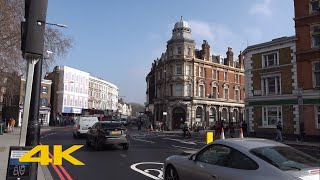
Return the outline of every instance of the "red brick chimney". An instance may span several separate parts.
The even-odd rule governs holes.
[[[224,64],[226,65],[233,66],[233,54],[235,53],[232,52],[232,48],[228,47],[228,50],[226,54],[227,56],[226,60],[227,58],[227,63]]]
[[[202,49],[202,59],[207,60],[209,60],[210,54],[210,47],[207,41],[205,40],[203,40]]]

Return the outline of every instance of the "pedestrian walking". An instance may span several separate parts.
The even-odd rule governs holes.
[[[234,128],[234,123],[232,122],[229,123],[230,134],[231,138],[234,138],[235,128],[234,130],[235,126]]]
[[[244,136],[245,137],[247,137],[248,136],[247,131],[248,126],[247,125],[246,121],[243,121],[242,124],[242,128]]]
[[[283,142],[282,131],[283,128],[281,123],[279,120],[276,127],[277,128],[277,132],[276,141],[281,140],[279,141]]]
[[[14,130],[15,124],[16,124],[16,120],[13,118],[12,117],[11,126],[11,132],[15,131]]]

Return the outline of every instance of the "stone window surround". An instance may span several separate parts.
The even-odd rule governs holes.
[[[178,63],[177,65],[176,63],[176,74],[178,75],[182,75],[183,73],[183,69],[182,64]]]
[[[270,105],[272,106],[261,106],[262,108],[262,125],[259,126],[259,128],[276,128],[276,125],[279,120],[280,120],[283,125],[283,119],[282,106]],[[275,108],[276,106],[277,110],[277,117],[276,121],[274,125],[263,125],[263,122],[265,121],[269,122],[268,121],[268,112],[266,112],[266,117],[267,119],[265,120],[264,114],[265,108],[271,108],[271,107]],[[279,119],[279,114],[281,114],[280,118]]]
[[[279,51],[273,51],[271,52],[264,53],[261,55],[262,61],[262,68],[267,67],[271,67],[276,66],[280,64],[279,55]],[[276,54],[277,56],[278,57],[274,60],[276,61],[274,65],[269,66],[268,63],[267,61],[267,66],[265,66],[265,60],[266,62],[265,56],[270,55],[272,54]]]
[[[190,82],[186,82],[185,86],[186,86],[185,96],[190,97],[192,96],[192,84]],[[190,87],[189,89],[188,91],[188,87]]]
[[[239,86],[237,86],[239,85],[235,86],[235,88],[234,92],[235,90],[234,95],[234,100],[239,101],[240,101],[240,93],[241,91]],[[238,91],[238,99],[236,96],[237,93],[235,92]]]
[[[316,79],[315,74],[316,72],[319,73],[320,75],[320,70],[318,70],[316,71],[315,68],[315,64],[318,63],[320,64],[320,62],[318,62],[314,61],[313,63],[312,61],[312,75],[313,87],[316,88],[320,88],[320,86],[316,86]]]
[[[181,83],[176,83],[175,86],[175,96],[183,96],[183,83],[179,82]]]
[[[261,75],[260,80],[261,78],[261,92],[262,96],[266,96],[280,95],[282,94],[282,90],[281,83],[282,85],[281,77],[281,73],[269,73],[271,74],[267,74]],[[266,91],[270,89],[268,88],[265,92],[264,86],[263,79],[271,77],[276,77],[278,76],[279,78],[280,88],[280,92],[277,93],[278,89],[278,85],[276,80],[275,83],[275,88],[276,92],[275,94],[271,94],[269,95],[268,91]],[[266,79],[266,85],[268,81]]]
[[[198,90],[198,97],[200,97],[204,98],[205,92],[204,93],[205,89],[205,85],[201,83],[200,85],[199,83]],[[202,91],[200,91],[200,87],[202,87]]]
[[[191,71],[192,72],[191,68],[192,70],[192,65],[190,64],[186,64],[185,71],[185,75],[190,76],[192,75]],[[189,68],[189,69],[188,70],[188,68]]]
[[[217,70],[216,69],[212,69],[212,77],[215,81],[217,78]]]
[[[320,24],[316,23],[317,24],[311,24],[310,27],[310,34],[311,42],[310,40],[311,46],[311,48],[320,48],[320,45],[316,46],[314,46],[314,42],[313,37],[315,35],[320,36],[320,33],[318,32],[314,34],[313,29],[315,28],[313,27],[319,26],[320,29]]]
[[[228,71],[224,71],[224,81],[228,81]]]
[[[318,5],[319,3],[318,7],[320,7],[320,1],[318,0],[309,0],[309,14],[315,14],[320,12],[316,11],[312,11],[312,7],[311,3],[314,2],[318,1]]]
[[[202,66],[198,66],[199,68],[199,77],[204,77],[204,67]]]
[[[224,84],[223,87],[223,97],[225,100],[229,100],[229,92],[230,94],[229,89],[229,85],[228,84]],[[226,95],[226,91],[227,89],[227,93]],[[227,99],[226,97],[227,95]]]
[[[214,99],[218,99],[219,97],[219,84],[218,83],[214,81],[215,82],[212,82],[211,86],[211,90],[212,98],[214,94],[213,90],[214,86],[216,88],[216,92],[215,96],[216,98]]]

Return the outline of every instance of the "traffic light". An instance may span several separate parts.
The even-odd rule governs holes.
[[[23,55],[24,58],[26,54],[31,54],[37,56],[42,56],[44,47],[44,36],[45,30],[46,14],[47,10],[48,0],[25,0],[25,22],[22,22],[21,30],[22,38],[21,44],[21,48]]]

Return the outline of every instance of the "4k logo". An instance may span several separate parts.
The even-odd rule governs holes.
[[[69,154],[83,147],[83,145],[74,145],[64,151],[62,151],[62,145],[54,145],[53,148],[53,158],[50,158],[49,153],[49,145],[38,145],[28,152],[19,158],[20,163],[21,162],[37,162],[41,164],[42,165],[49,165],[49,163],[51,163],[55,165],[62,165],[62,159],[64,159],[68,161],[74,165],[86,165]],[[40,156],[38,157],[33,157],[36,153],[40,152]]]

